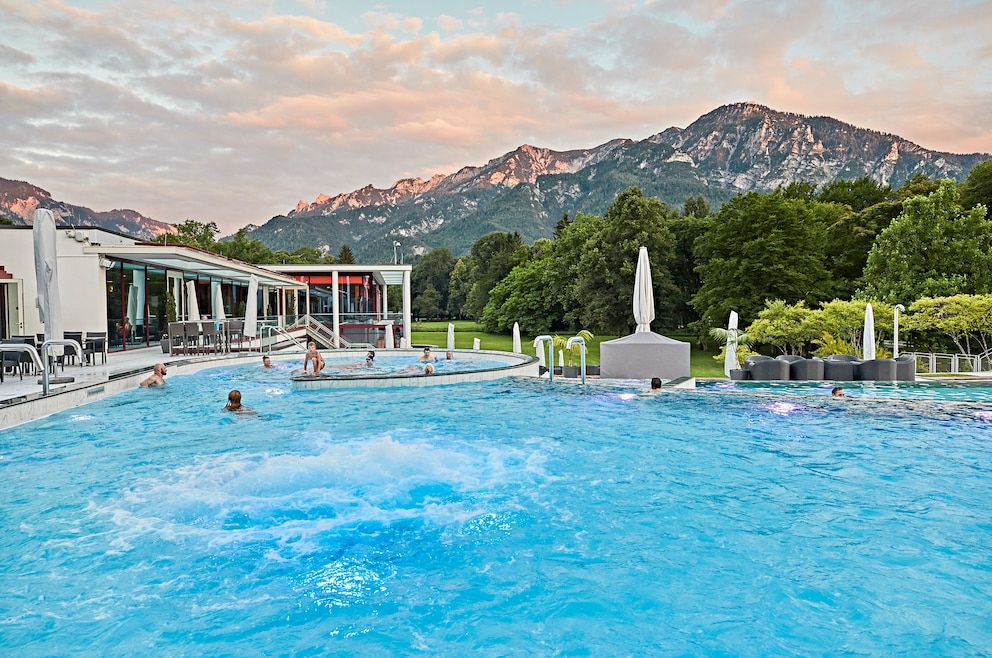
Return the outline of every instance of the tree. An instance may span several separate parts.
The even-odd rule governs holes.
[[[922,297],[936,297],[960,294],[984,294],[992,292],[992,224],[987,220],[985,206],[978,206],[963,212],[958,204],[958,194],[952,180],[941,180],[937,190],[929,195],[909,198],[904,202],[902,213],[878,236],[868,258],[864,274],[865,283],[864,290],[865,295],[892,303],[907,303]]]
[[[344,264],[355,264],[355,258],[353,253],[349,245],[343,244],[341,248],[337,257],[337,262]]]
[[[441,314],[441,294],[430,282],[426,286],[412,302],[412,310],[417,317],[429,319],[438,318]]]
[[[963,208],[970,209],[979,204],[985,205],[987,212],[992,206],[992,160],[987,160],[973,167],[965,182],[961,184],[960,195],[960,201]]]
[[[829,296],[843,299],[852,297],[864,284],[863,275],[868,256],[876,238],[902,210],[902,204],[898,202],[881,202],[857,212],[851,211],[849,206],[832,203],[818,203],[813,209],[826,229],[825,241],[825,264],[831,274],[833,286]]]
[[[194,247],[209,251],[216,252],[216,245],[215,236],[220,232],[215,222],[205,223],[188,219],[175,226],[177,233],[172,235],[166,233],[156,237],[154,242],[178,244]]]
[[[581,328],[582,299],[579,290],[579,286],[582,256],[588,250],[597,248],[603,221],[601,217],[579,213],[553,242],[551,246],[551,259],[547,294],[553,308],[562,309],[561,321],[566,327]]]
[[[783,188],[780,188],[782,197],[788,199],[804,201],[809,202],[815,200],[816,196],[816,185],[810,181],[801,180],[791,182]]]
[[[732,310],[736,310],[744,321],[754,321],[765,306],[765,301],[778,299],[790,304],[802,301],[814,305],[827,296],[832,284],[824,262],[824,226],[816,219],[808,202],[785,198],[778,191],[768,194],[753,192],[739,196],[725,204],[715,216],[706,233],[697,240],[696,253],[703,284],[691,303],[701,314],[705,327],[722,326]]]
[[[550,332],[563,313],[547,293],[551,267],[550,244],[544,256],[516,266],[491,292],[489,301],[483,312],[482,323],[487,332],[510,332],[514,322],[519,322],[521,331],[527,334],[537,335]]]
[[[301,264],[316,264],[321,262],[323,255],[321,251],[313,247],[304,245],[300,247],[291,254],[298,259]]]
[[[745,332],[751,344],[766,344],[774,347],[784,354],[800,354],[806,344],[819,337],[821,333],[813,320],[816,316],[814,311],[810,309],[801,301],[792,306],[781,300],[770,300],[765,303],[765,307],[758,315],[757,319],[749,325]]]
[[[571,221],[567,213],[565,213],[559,221],[558,221],[554,230],[553,236],[555,239],[559,238],[565,229],[570,225]]]
[[[7,217],[1,214],[0,215],[0,225],[13,225],[13,221],[11,220]]]
[[[866,176],[853,180],[835,180],[824,185],[816,196],[817,200],[823,203],[833,203],[846,205],[855,212],[859,212],[874,205],[886,202],[893,202],[897,200],[897,196],[890,186],[882,184]]]
[[[921,172],[918,172],[898,189],[896,194],[899,201],[904,201],[909,198],[916,196],[927,196],[938,189],[938,181],[931,179]]]
[[[698,292],[702,284],[702,280],[696,268],[698,264],[695,254],[695,243],[709,228],[713,218],[707,216],[688,215],[669,220],[668,225],[675,238],[675,249],[672,262],[669,267],[677,293],[674,299],[674,308],[675,326],[684,327],[699,319],[699,314],[692,305],[692,299]]]
[[[448,315],[453,318],[466,318],[464,307],[472,285],[471,261],[469,257],[463,257],[456,260],[449,280]]]
[[[640,246],[647,247],[650,259],[657,327],[670,327],[674,325],[674,296],[676,291],[669,268],[674,256],[675,240],[666,222],[679,216],[678,212],[655,198],[646,198],[637,187],[630,187],[619,194],[615,202],[605,213],[596,245],[587,243],[579,261],[577,291],[581,306],[580,319],[582,327],[600,333],[619,334],[632,330],[635,324],[632,311],[634,279]]]
[[[437,292],[440,297],[437,304],[440,310],[448,309],[448,293],[451,274],[456,261],[447,247],[434,248],[423,256],[413,268],[411,275],[411,291],[414,300],[430,286]]]
[[[253,264],[269,264],[277,262],[272,251],[260,240],[248,236],[246,229],[241,228],[231,240],[216,243],[216,251],[225,256]]]
[[[683,209],[683,216],[688,217],[705,218],[711,214],[711,209],[706,199],[701,195],[694,196],[690,195],[684,200]]]
[[[472,284],[463,309],[465,314],[472,319],[479,320],[488,301],[490,292],[510,271],[517,262],[514,258],[523,245],[519,233],[492,232],[479,238],[470,251]]]
[[[983,353],[992,348],[992,295],[955,295],[955,296],[932,298],[928,297],[919,299],[910,305],[905,324],[907,330],[916,331],[934,330],[951,339],[959,351],[964,354]]]

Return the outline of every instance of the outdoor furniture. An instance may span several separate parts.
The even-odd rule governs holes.
[[[64,369],[66,360],[75,365],[75,359],[79,356],[74,346],[68,345],[63,346],[63,354],[57,358],[59,363]],[[64,332],[63,337],[68,340],[74,340],[81,345],[83,344],[83,332]]]
[[[816,358],[806,358],[795,355],[783,355],[776,358],[789,363],[789,379],[793,381],[819,381],[824,379],[824,363],[822,359]]]
[[[21,358],[22,353],[18,351],[0,351],[0,382],[3,382],[4,372],[9,369],[11,374],[18,373],[21,380],[23,380],[23,362]],[[22,340],[9,338],[0,340],[0,345],[24,344]]]
[[[745,369],[748,373],[748,379],[762,381],[789,380],[790,363],[787,361],[776,359],[769,356],[759,355],[748,357],[745,361]]]
[[[84,360],[88,363],[95,365],[95,360],[96,354],[100,354],[102,358],[102,363],[105,364],[107,357],[107,332],[87,332],[85,341],[83,344]]]
[[[895,381],[897,377],[897,365],[894,359],[873,359],[860,362],[857,369],[857,378],[862,381]]]
[[[244,336],[243,337],[244,327],[244,320],[230,320],[227,324],[228,350],[233,350],[233,345],[235,337],[237,337],[238,345],[238,349],[240,350]]]
[[[184,354],[198,353],[201,345],[200,328],[200,322],[183,322],[184,342]]]
[[[916,377],[916,372],[917,366],[916,357],[912,355],[906,355],[895,358],[896,368],[896,381],[915,381]]]
[[[181,352],[185,353],[185,334],[182,322],[170,322],[167,329],[169,342],[169,351],[170,355],[175,355]]]
[[[210,321],[205,321],[201,323],[200,338],[201,339],[200,348],[204,353],[211,352],[215,354],[222,352],[222,334],[217,328],[214,322]]]
[[[857,369],[860,362],[857,358],[850,355],[832,355],[824,361],[824,379],[835,381],[855,381],[857,378]]]

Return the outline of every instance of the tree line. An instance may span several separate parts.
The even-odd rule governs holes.
[[[680,209],[643,195],[636,186],[623,191],[602,216],[581,214],[561,217],[553,237],[526,246],[516,233],[491,233],[477,240],[468,255],[456,259],[447,248],[434,248],[418,261],[412,272],[414,314],[426,318],[465,318],[480,321],[488,332],[508,332],[515,321],[529,334],[586,329],[602,334],[623,334],[635,328],[632,313],[633,280],[639,246],[648,246],[655,294],[656,329],[689,331],[707,337],[710,328],[724,326],[732,309],[738,312],[745,326],[759,318],[770,300],[813,309],[832,300],[863,299],[908,306],[919,299],[992,294],[992,226],[985,212],[992,199],[992,160],[976,166],[962,184],[918,174],[896,189],[866,177],[832,182],[821,186],[799,181],[773,191],[743,193],[712,212],[703,196],[688,197]]]

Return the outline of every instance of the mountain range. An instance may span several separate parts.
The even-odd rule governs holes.
[[[163,233],[176,233],[175,228],[170,224],[146,217],[136,211],[125,209],[106,211],[95,211],[86,207],[78,206],[55,200],[48,191],[26,182],[0,178],[0,215],[10,220],[16,225],[30,225],[33,221],[34,211],[39,208],[52,210],[55,214],[59,224],[69,224],[77,226],[96,226],[144,240],[149,240]]]
[[[479,237],[493,231],[518,231],[526,243],[551,235],[563,214],[603,214],[619,192],[634,184],[648,195],[680,208],[689,195],[703,195],[714,209],[740,192],[767,191],[802,179],[820,185],[835,180],[867,176],[896,187],[919,172],[931,178],[964,179],[975,165],[992,157],[988,154],[954,154],[929,150],[895,135],[859,128],[832,118],[779,112],[755,103],[737,103],[714,109],[685,128],[672,127],[642,140],[615,139],[593,148],[561,151],[524,145],[481,166],[467,166],[451,174],[401,180],[385,190],[369,186],[346,193],[319,196],[311,203],[300,201],[293,209],[260,225],[247,225],[247,232],[274,250],[310,245],[335,254],[347,243],[361,262],[384,262],[392,259],[394,242],[400,242],[404,254],[420,254],[433,247],[446,246],[457,255],[466,253]],[[129,210],[100,212],[54,201],[47,192],[24,182],[0,180],[0,213],[18,223],[28,223],[35,207],[59,209],[65,221],[97,225],[146,239],[173,228]]]

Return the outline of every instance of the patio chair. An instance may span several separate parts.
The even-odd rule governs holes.
[[[185,354],[199,353],[201,344],[200,322],[190,322],[183,322]]]
[[[170,355],[175,355],[181,353],[185,353],[186,348],[185,337],[184,323],[180,322],[169,322],[167,331],[168,333]]]
[[[233,350],[234,339],[237,337],[239,351],[243,342],[244,320],[230,320],[227,325],[228,343],[229,349]]]
[[[77,352],[75,347],[66,344],[63,348],[63,354],[58,359],[60,365],[64,368],[66,361],[70,362],[71,364],[75,364],[76,358],[80,356]],[[64,332],[64,338],[68,340],[74,340],[82,346],[83,344],[83,332]]]
[[[107,332],[86,332],[86,341],[83,345],[84,349],[84,359],[94,365],[97,352],[101,355],[103,364],[106,364],[107,354]]]
[[[201,343],[200,347],[203,353],[211,352],[215,354],[223,351],[222,338],[222,334],[217,328],[214,322],[210,321],[206,321],[202,323],[202,328],[200,333]]]

